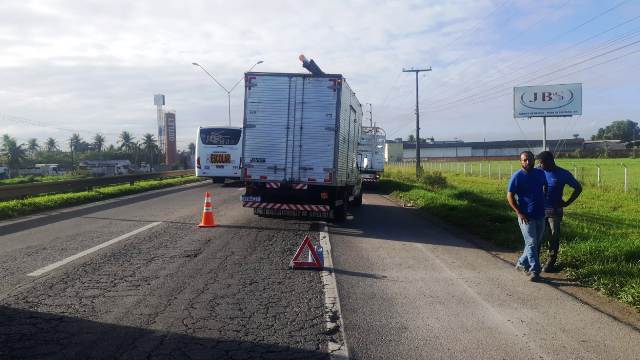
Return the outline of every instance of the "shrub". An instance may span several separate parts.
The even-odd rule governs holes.
[[[420,178],[420,182],[429,190],[436,190],[444,188],[448,186],[447,180],[440,171],[435,171],[433,172],[424,172]]]

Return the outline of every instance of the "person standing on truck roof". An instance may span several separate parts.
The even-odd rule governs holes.
[[[517,261],[515,269],[529,272],[531,281],[538,281],[540,277],[539,245],[542,239],[545,227],[544,222],[544,202],[547,182],[544,172],[540,169],[534,168],[534,154],[529,151],[525,151],[520,154],[520,163],[522,168],[513,174],[508,185],[507,201],[518,217],[518,222],[524,241],[524,248],[523,253]]]
[[[548,190],[545,199],[545,224],[549,230],[549,258],[541,270],[545,272],[554,272],[559,248],[560,226],[563,216],[563,209],[575,201],[582,192],[582,186],[569,171],[556,165],[553,154],[549,151],[544,151],[537,155],[540,166],[544,171],[548,185]],[[573,188],[573,192],[567,201],[563,201],[563,192],[565,184]]]

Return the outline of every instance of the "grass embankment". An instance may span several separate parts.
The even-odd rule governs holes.
[[[150,180],[138,181],[133,185],[125,184],[109,186],[94,189],[93,191],[88,191],[68,193],[39,195],[23,199],[6,201],[0,202],[0,219],[4,219],[36,213],[41,211],[55,209],[68,206],[88,203],[116,197],[126,195],[201,181],[203,179],[193,176],[156,180]]]
[[[579,199],[565,210],[561,247],[558,264],[569,277],[629,304],[640,310],[640,205],[640,196],[636,194],[626,194],[615,191],[608,191],[587,185]],[[515,218],[506,201],[506,178],[501,180],[452,174],[440,175],[436,172],[427,172],[421,181],[415,181],[415,170],[391,166],[385,170],[385,176],[380,185],[383,190],[407,202],[411,202],[422,210],[447,222],[458,226],[496,245],[507,249],[518,250],[522,247],[522,240]],[[565,192],[565,199],[571,191],[569,187]]]

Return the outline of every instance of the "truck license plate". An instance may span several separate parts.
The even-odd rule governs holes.
[[[261,197],[260,196],[256,196],[244,195],[242,196],[241,197],[241,201],[255,202],[259,202],[261,201]]]

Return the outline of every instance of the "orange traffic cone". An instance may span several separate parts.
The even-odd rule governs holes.
[[[215,222],[214,215],[212,207],[211,195],[208,191],[205,194],[205,199],[204,206],[201,223],[197,226],[202,227],[216,227],[217,225]]]

